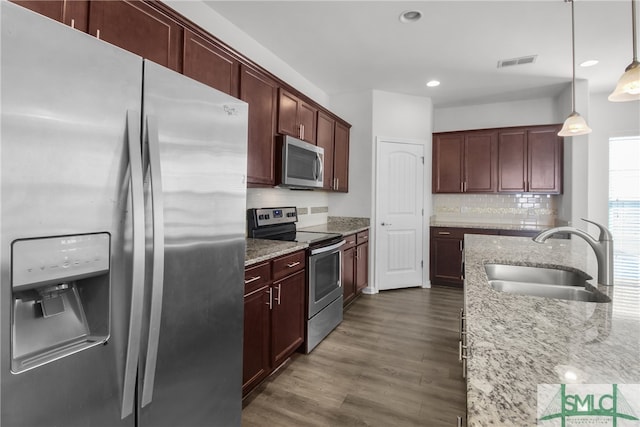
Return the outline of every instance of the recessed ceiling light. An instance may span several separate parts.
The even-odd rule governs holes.
[[[403,23],[410,23],[415,22],[421,19],[422,17],[422,12],[421,12],[417,10],[409,10],[402,12],[399,17],[399,20]]]
[[[597,60],[588,60],[583,62],[579,65],[582,67],[590,67],[595,65],[598,64],[599,61]]]
[[[434,80],[432,80],[428,82],[427,81],[426,86],[431,87],[435,87],[440,85],[440,81]]]

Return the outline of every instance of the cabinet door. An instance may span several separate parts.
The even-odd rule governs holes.
[[[349,135],[350,127],[339,121],[336,121],[335,127],[334,150],[334,177],[335,179],[334,190],[341,192],[348,192],[349,186]]]
[[[433,143],[433,178],[432,187],[433,193],[460,193],[463,189],[463,173],[462,175],[464,148],[464,133],[459,134],[435,135]]]
[[[298,118],[298,98],[283,89],[279,89],[278,106],[278,133],[293,136],[298,138],[300,133]]]
[[[87,32],[87,26],[89,5],[89,1],[85,0],[66,1],[64,0],[13,0],[11,1],[35,12],[63,23],[84,32]]]
[[[341,277],[343,289],[343,306],[347,305],[352,301],[356,294],[356,285],[355,276],[356,272],[355,267],[356,256],[355,258],[356,246],[352,246],[342,251],[343,258],[342,261],[342,277]]]
[[[556,127],[531,129],[527,133],[528,177],[528,187],[527,191],[551,194],[558,194],[562,192],[562,157],[563,139],[556,134],[560,130]]]
[[[324,170],[323,189],[330,190],[333,188],[334,174],[333,168],[334,162],[334,140],[335,120],[334,120],[322,111],[318,111],[317,132],[316,144],[324,149]]]
[[[462,267],[462,244],[463,240],[460,238],[448,238],[432,236],[431,241],[431,252],[430,256],[431,276],[431,282],[438,284],[447,284],[461,286],[463,282],[461,273]]]
[[[495,192],[497,189],[497,132],[474,132],[465,136],[464,157],[464,183],[463,188],[464,192]]]
[[[498,192],[526,192],[527,168],[526,131],[522,129],[499,132],[498,141]]]
[[[248,184],[264,185],[275,186],[275,127],[277,103],[277,83],[265,75],[249,67],[241,66],[240,83],[240,98],[249,104],[248,127],[248,162],[247,166]]]
[[[316,129],[317,109],[301,100],[298,100],[298,122],[300,126],[300,139],[301,139],[312,144],[316,144]]]
[[[356,259],[356,291],[359,292],[368,286],[368,275],[369,253],[369,246],[368,241],[367,243],[361,244],[357,246]]]
[[[101,39],[176,71],[181,72],[182,27],[170,18],[143,1],[126,0],[117,1],[90,1],[89,18],[89,33]]]
[[[238,88],[239,66],[239,62],[220,47],[215,44],[211,41],[186,29],[184,31],[183,64],[183,74],[209,86],[235,97],[237,97],[239,92]]]
[[[272,365],[274,368],[278,366],[304,342],[305,298],[305,270],[302,270],[280,281],[276,282],[272,285],[273,297],[273,309],[271,315],[272,359]]]
[[[245,394],[269,373],[269,320],[270,316],[268,286],[264,286],[244,296],[244,322],[243,345],[243,394]]]

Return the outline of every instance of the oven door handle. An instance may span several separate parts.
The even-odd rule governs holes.
[[[344,239],[342,241],[333,245],[325,247],[323,247],[311,250],[310,254],[313,255],[311,256],[316,255],[324,253],[333,251],[338,249],[346,243]]]

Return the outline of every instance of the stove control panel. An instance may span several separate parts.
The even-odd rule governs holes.
[[[259,227],[282,224],[293,223],[297,222],[297,211],[295,207],[284,207],[282,208],[262,208],[249,210],[249,222],[253,225]]]

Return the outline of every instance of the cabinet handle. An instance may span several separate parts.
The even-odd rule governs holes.
[[[251,283],[260,279],[262,277],[260,276],[256,276],[244,281],[245,285]]]
[[[459,249],[462,253],[463,249],[463,242],[461,239],[459,242]]]
[[[464,330],[464,322],[466,318],[465,319],[464,313],[464,309],[462,308],[460,309],[459,318],[459,330],[460,340],[462,340],[463,335],[467,333]]]
[[[467,349],[467,346],[465,344],[464,346],[461,339],[459,342],[459,362],[463,362],[463,360],[467,359],[467,355],[462,353]]]
[[[440,235],[450,235],[451,233],[452,232],[440,231],[437,233]]]
[[[339,178],[336,178],[336,190],[339,190],[340,188],[339,182]]]
[[[293,262],[295,263],[291,263],[287,264],[287,266],[288,268],[292,268],[298,265],[300,265],[300,262]]]
[[[299,127],[299,135],[300,139],[304,140],[304,124],[300,124]]]
[[[354,244],[357,242],[353,241],[348,241],[347,244]]]
[[[457,416],[457,427],[463,427],[462,424],[462,418],[461,416]]]
[[[274,298],[278,305],[282,304],[281,303],[281,284],[278,284],[277,289],[277,296],[278,297]]]
[[[460,187],[460,192],[464,192],[464,187],[463,182],[461,182]]]
[[[72,18],[71,21],[71,28],[75,29],[75,19]]]
[[[100,39],[100,29],[97,29],[96,34],[96,38],[99,39]]]
[[[274,309],[273,308],[273,290],[271,287],[268,289],[269,297],[269,301],[270,302],[266,303],[269,307],[270,310]]]

